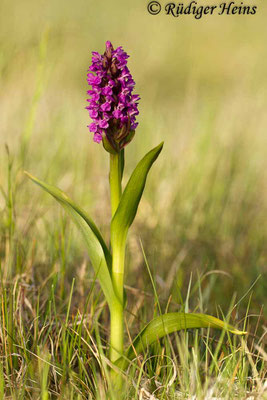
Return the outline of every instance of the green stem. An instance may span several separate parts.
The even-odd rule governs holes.
[[[120,160],[121,154],[119,153],[115,153],[117,154],[110,154],[110,173],[109,177],[110,183],[110,193],[111,205],[112,217],[113,217],[117,209],[120,200],[121,194],[121,175]]]
[[[124,261],[125,245],[121,246],[115,240],[111,240],[112,254],[112,279],[116,295],[110,311],[111,322],[110,323],[110,359],[113,363],[123,354],[123,338],[124,334],[123,319],[123,294],[124,272]],[[110,154],[110,192],[112,216],[113,217],[117,209],[121,196],[121,161],[122,153],[117,154]]]
[[[113,285],[117,296],[111,310],[111,322],[110,345],[111,345],[110,352],[110,360],[114,362],[123,355],[123,339],[124,335],[123,318],[123,294],[124,272],[124,246],[120,249],[115,243],[113,246],[112,276]]]

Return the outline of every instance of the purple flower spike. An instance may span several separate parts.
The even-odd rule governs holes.
[[[90,132],[94,133],[94,141],[98,143],[103,142],[105,148],[111,152],[119,152],[124,146],[130,142],[134,135],[137,126],[136,117],[139,113],[138,108],[139,95],[133,93],[135,83],[127,66],[127,60],[129,57],[120,45],[115,51],[110,41],[106,41],[106,50],[102,56],[97,52],[92,52],[92,63],[88,71],[87,80],[92,89],[87,92],[90,97],[88,100],[89,105],[85,108],[89,110],[89,114],[93,122],[89,126]]]

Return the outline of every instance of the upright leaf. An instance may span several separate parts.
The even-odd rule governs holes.
[[[127,366],[129,361],[133,359],[138,354],[148,346],[157,340],[173,332],[185,329],[200,328],[208,328],[208,327],[222,330],[224,329],[234,334],[241,335],[247,334],[246,332],[240,331],[227,323],[219,319],[209,315],[194,313],[167,313],[154,319],[147,324],[141,332],[137,335],[132,344],[127,350],[125,358],[120,358],[116,363],[116,365],[123,369]]]
[[[119,205],[111,223],[111,242],[122,243],[126,240],[127,232],[135,217],[138,207],[145,185],[148,173],[152,165],[155,161],[159,155],[163,147],[163,143],[162,143],[156,147],[146,154],[144,158],[140,161],[135,169],[132,174],[126,186],[121,198]]]
[[[59,189],[43,182],[26,172],[27,176],[33,181],[54,197],[69,214],[78,227],[85,241],[89,256],[102,288],[109,305],[111,306],[112,302],[116,298],[114,292],[109,267],[111,264],[111,255],[98,229],[90,217],[63,192]]]
[[[65,204],[72,209],[81,216],[91,229],[99,241],[103,249],[106,259],[107,263],[110,269],[111,263],[111,255],[109,249],[108,249],[104,240],[99,230],[93,221],[87,213],[67,196],[63,191],[56,187],[52,185],[46,183],[40,180],[29,173],[25,171],[25,174],[35,183],[41,187],[51,195],[59,202],[61,202]]]

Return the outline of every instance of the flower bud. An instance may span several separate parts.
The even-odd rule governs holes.
[[[106,51],[105,53],[108,59],[111,60],[112,58],[113,47],[110,41],[107,41],[106,44]]]

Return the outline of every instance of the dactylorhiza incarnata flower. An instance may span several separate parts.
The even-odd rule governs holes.
[[[129,57],[125,51],[120,47],[114,49],[110,41],[106,41],[106,49],[103,55],[96,52],[92,52],[92,63],[88,71],[87,80],[92,89],[87,92],[91,98],[88,99],[89,105],[85,108],[89,110],[89,114],[93,122],[89,125],[89,129],[94,135],[94,141],[98,143],[103,142],[104,148],[110,152],[118,152],[133,139],[137,125],[136,117],[139,113],[138,108],[139,95],[132,93],[135,85],[135,83],[127,66],[127,60]]]

